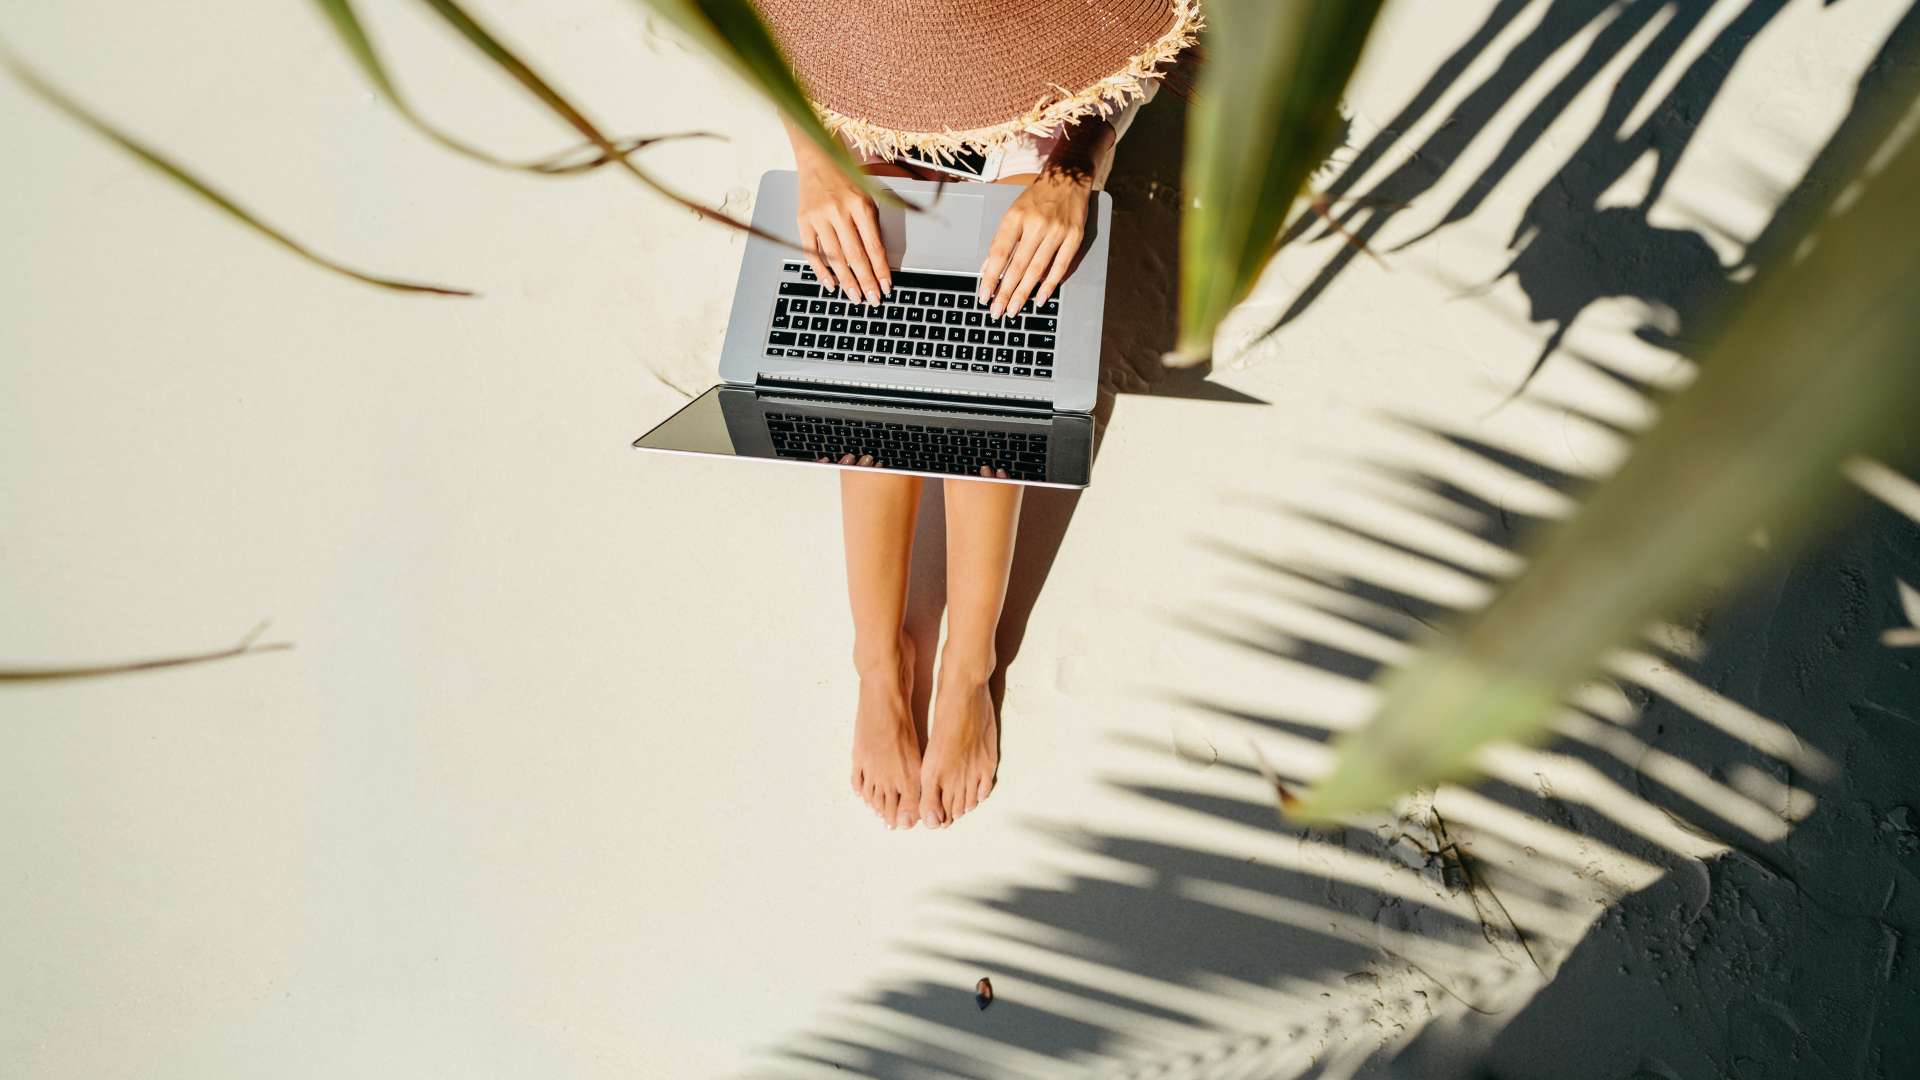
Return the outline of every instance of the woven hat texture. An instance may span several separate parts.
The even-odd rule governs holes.
[[[755,0],[827,128],[855,147],[890,160],[907,149],[944,157],[970,148],[988,152],[1023,134],[1048,135],[1064,122],[1114,110],[1137,98],[1200,29],[1200,0]]]

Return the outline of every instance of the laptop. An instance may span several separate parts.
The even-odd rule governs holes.
[[[978,274],[1001,218],[1023,189],[1013,184],[953,184],[875,177],[920,209],[878,208],[895,290],[877,306],[856,302],[823,285],[799,251],[755,236],[747,238],[719,367],[720,382],[634,442],[642,450],[1067,488],[1089,485],[1111,214],[1111,197],[1096,192],[1079,260],[1052,299],[995,320],[978,299]],[[798,179],[792,171],[773,171],[761,178],[752,224],[773,236],[792,236]]]

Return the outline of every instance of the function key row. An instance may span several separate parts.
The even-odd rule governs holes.
[[[845,332],[845,322],[871,322],[879,334],[879,323],[890,323],[916,337],[922,336],[919,327],[943,327],[966,331],[977,340],[976,330],[986,334],[1021,333],[1046,335],[1050,339],[1057,331],[1057,320],[1051,317],[1010,315],[997,319],[987,312],[914,308],[893,304],[872,305],[838,300],[783,298],[777,300],[771,326],[775,329],[831,329],[835,332]],[[1051,340],[1041,347],[1053,348]]]
[[[977,296],[978,277],[924,273],[903,270],[892,273],[893,291],[886,299],[887,303],[968,310],[987,310],[992,305],[980,303]],[[784,281],[779,284],[779,295],[789,297],[831,297],[841,295],[836,288],[820,283],[808,264],[787,263],[787,271],[799,274],[799,281]],[[1023,313],[1058,316],[1060,299],[1055,295],[1042,305],[1036,305],[1031,298],[1022,306]]]

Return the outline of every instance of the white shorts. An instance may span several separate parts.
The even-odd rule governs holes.
[[[1005,178],[1040,173],[1063,137],[1059,134],[1045,136],[1023,135],[1009,142],[986,156],[984,167],[978,179],[983,182],[994,182]],[[1159,80],[1146,80],[1143,95],[1110,113],[1103,110],[1101,116],[1115,131],[1116,141],[1126,133],[1139,109],[1154,98],[1159,88]],[[885,160],[877,155],[853,149],[854,156],[864,164],[877,164]]]

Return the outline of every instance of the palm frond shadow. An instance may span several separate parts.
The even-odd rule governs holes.
[[[1417,1075],[1470,1075],[1531,1038],[1560,1038],[1596,1000],[1652,1002],[1628,1009],[1565,1075],[1622,1076],[1637,1046],[1701,1045],[1691,1026],[1746,1023],[1742,996],[1709,994],[1727,972],[1650,961],[1648,951],[1727,948],[1752,916],[1742,898],[1770,895],[1796,922],[1760,946],[1783,966],[1741,975],[1775,1002],[1854,1001],[1858,1018],[1816,1038],[1821,1054],[1869,1044],[1884,1056],[1908,1053],[1876,997],[1889,988],[1873,967],[1887,955],[1876,945],[1810,968],[1799,955],[1830,931],[1849,941],[1881,925],[1920,926],[1920,898],[1888,893],[1898,859],[1840,873],[1835,860],[1879,827],[1859,804],[1802,774],[1737,719],[1749,716],[1790,730],[1797,755],[1848,760],[1855,789],[1894,790],[1920,761],[1920,741],[1888,717],[1920,718],[1920,681],[1871,650],[1786,676],[1770,667],[1784,642],[1863,639],[1894,616],[1891,586],[1854,605],[1829,602],[1847,581],[1891,582],[1886,560],[1920,550],[1920,526],[1883,509],[1832,548],[1813,553],[1795,570],[1729,599],[1702,631],[1713,647],[1697,657],[1655,649],[1614,679],[1627,708],[1574,709],[1551,749],[1512,752],[1474,792],[1444,788],[1402,819],[1328,831],[1281,821],[1256,768],[1229,748],[1251,737],[1292,781],[1308,780],[1310,753],[1333,735],[1326,718],[1190,697],[1168,705],[1204,716],[1222,755],[1198,785],[1113,775],[1106,786],[1172,820],[1269,842],[1224,847],[1034,820],[1072,872],[1040,884],[1016,882],[938,901],[953,940],[901,949],[930,971],[844,1002],[816,1031],[770,1051],[764,1076],[801,1076],[830,1065],[867,1075],[1313,1076],[1364,1060]],[[1304,568],[1221,544],[1221,556],[1289,599],[1295,613],[1404,646],[1461,613],[1452,605],[1324,557]],[[1301,665],[1364,684],[1389,662],[1299,629],[1209,612],[1195,628],[1280,665]],[[1435,516],[1436,527],[1520,548],[1541,520],[1502,509],[1449,476],[1402,468],[1397,478],[1410,496],[1444,499],[1462,512]],[[1475,467],[1514,468],[1569,492],[1586,481],[1467,436],[1403,423],[1472,452]],[[1385,536],[1367,522],[1315,514],[1316,524],[1459,570],[1414,538]],[[1428,807],[1438,809],[1476,880],[1466,885],[1432,833]],[[992,973],[1001,993],[990,1011],[977,1010],[970,991],[974,971]],[[1804,707],[1806,700],[1854,701],[1870,691],[1877,708],[1840,716]],[[1708,1048],[1670,1067],[1708,1076],[1726,1065]],[[1120,738],[1145,761],[1166,762],[1167,745]],[[1675,1001],[1700,1002],[1715,1015],[1674,1014]],[[1883,748],[1872,763],[1857,759],[1862,744]],[[1900,975],[1910,1004],[1918,976]],[[1552,984],[1528,961],[1536,951]]]

